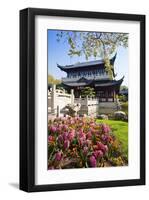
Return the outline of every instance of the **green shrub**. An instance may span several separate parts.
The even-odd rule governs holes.
[[[128,97],[124,95],[119,95],[118,97],[120,102],[127,102],[128,101]]]
[[[125,112],[128,117],[128,101],[126,102],[121,104],[121,110]]]

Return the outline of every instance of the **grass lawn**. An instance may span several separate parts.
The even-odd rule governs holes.
[[[122,147],[122,151],[125,157],[128,158],[128,122],[121,121],[111,120],[97,120],[97,122],[102,123],[108,124],[112,130],[113,134],[118,138],[121,143]]]

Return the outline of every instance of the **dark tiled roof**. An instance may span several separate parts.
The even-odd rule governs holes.
[[[121,85],[122,81],[123,83],[124,76],[122,79],[118,80],[113,80],[104,82],[92,80],[88,81],[84,81],[80,82],[79,81],[75,82],[64,82],[62,83],[63,85],[71,87],[84,86],[94,85],[96,87],[104,87],[113,86],[117,86]]]
[[[60,69],[65,71],[65,70],[77,68],[84,67],[94,66],[99,65],[103,65],[104,63],[103,59],[101,60],[90,61],[86,62],[78,63],[72,65],[68,65],[62,66],[58,64],[57,63],[57,67],[61,68]],[[116,53],[110,60],[111,64],[113,64],[116,58]]]
[[[83,77],[81,78],[80,79],[76,81],[71,81],[73,82],[69,81],[71,82],[63,82],[64,85],[71,86],[75,86],[73,87],[78,86],[85,86],[90,85],[93,81],[94,80],[89,80]]]
[[[123,82],[124,76],[122,79],[118,80],[112,80],[108,82],[102,83],[95,83],[95,87],[101,87],[114,86],[119,85]]]
[[[91,84],[92,83],[88,83],[84,82],[85,83],[81,82],[82,83],[78,82],[80,83],[76,82],[70,82],[68,83],[64,83],[62,84],[68,86],[72,87],[83,86],[87,86]]]

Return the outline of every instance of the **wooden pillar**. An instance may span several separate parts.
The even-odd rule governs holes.
[[[108,102],[108,90],[106,90],[105,93],[106,98],[106,102]]]
[[[113,102],[114,102],[116,97],[115,90],[113,90]]]

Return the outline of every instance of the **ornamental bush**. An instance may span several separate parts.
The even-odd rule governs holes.
[[[54,120],[50,120],[48,124],[48,169],[56,169],[79,168],[97,167],[118,166],[122,166],[127,164],[125,160],[123,159],[121,151],[121,146],[118,140],[113,135],[109,126],[105,124],[100,124],[95,122],[94,118],[78,117],[65,117],[61,118],[55,118]]]

